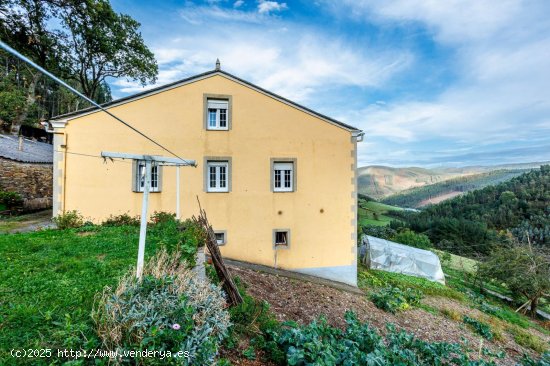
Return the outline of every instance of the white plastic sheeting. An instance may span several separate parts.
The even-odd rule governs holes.
[[[362,239],[364,246],[366,243],[366,250],[368,257],[366,258],[370,268],[420,277],[445,284],[445,279],[438,256],[434,253],[430,251],[416,248],[382,239],[364,235]]]

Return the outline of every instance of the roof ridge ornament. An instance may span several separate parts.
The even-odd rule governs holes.
[[[215,66],[215,70],[218,71],[222,70],[221,69],[221,65],[219,59],[220,58],[217,58]]]

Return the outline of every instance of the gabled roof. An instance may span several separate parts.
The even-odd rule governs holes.
[[[361,130],[317,112],[267,90],[222,70],[213,70],[187,78],[145,91],[122,98],[103,104],[102,107],[109,107],[123,104],[152,95],[178,87],[190,83],[217,75],[219,75],[255,90],[261,93],[271,97],[281,102],[342,128],[354,132],[361,132]],[[85,109],[52,117],[49,121],[55,121],[72,119],[82,115],[93,113],[99,110],[96,106]]]
[[[18,150],[19,141],[17,136],[0,135],[0,158],[3,158],[25,163],[30,163],[53,164],[53,146],[50,144],[24,139],[22,151]]]

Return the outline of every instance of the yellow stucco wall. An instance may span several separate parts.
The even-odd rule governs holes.
[[[277,267],[314,273],[323,268],[354,268],[356,263],[355,224],[355,145],[350,132],[220,75],[216,75],[111,108],[112,112],[183,157],[196,160],[199,167],[181,167],[181,217],[186,218],[198,212],[197,195],[215,230],[227,230],[227,244],[220,248],[225,257],[270,266],[275,266],[275,252],[272,245],[272,230],[278,228],[291,230],[290,248],[277,250]],[[69,120],[64,128],[56,130],[56,149],[63,150],[63,143],[68,154],[57,153],[57,209],[77,211],[97,222],[113,214],[128,212],[132,215],[140,214],[142,194],[132,192],[132,166],[130,161],[104,163],[101,159],[74,154],[98,155],[103,151],[110,151],[156,155],[168,154],[103,113],[93,113]],[[204,93],[232,95],[232,129],[228,131],[208,131],[203,128],[203,97]],[[205,156],[232,157],[232,190],[228,193],[204,193],[204,160]],[[296,158],[297,190],[291,193],[272,193],[270,187],[270,158]],[[175,167],[163,167],[162,193],[151,193],[150,213],[156,210],[176,212]]]

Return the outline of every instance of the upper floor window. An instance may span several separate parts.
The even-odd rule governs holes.
[[[279,162],[275,161],[272,165],[272,190],[275,192],[293,192],[295,189],[295,165],[294,161],[287,161]]]
[[[207,129],[212,130],[229,130],[229,100],[225,99],[215,99],[207,98]]]
[[[134,174],[133,181],[134,191],[139,192],[144,192],[145,185],[146,165],[146,161],[134,161]],[[161,166],[154,162],[152,162],[150,188],[150,192],[161,192],[161,173],[162,171]]]
[[[229,192],[229,183],[230,175],[229,168],[230,170],[229,161],[208,161],[206,165],[207,172],[206,176],[207,182],[207,192]]]

